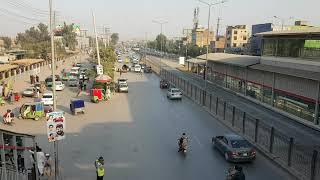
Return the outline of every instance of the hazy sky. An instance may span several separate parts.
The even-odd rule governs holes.
[[[130,38],[145,38],[146,34],[149,39],[155,37],[160,31],[160,25],[153,23],[152,20],[157,19],[167,20],[168,24],[164,25],[164,33],[169,37],[177,37],[182,35],[182,28],[192,28],[193,10],[196,6],[200,8],[200,25],[206,26],[207,22],[208,8],[196,0],[98,0],[53,0],[54,5],[54,9],[58,11],[57,23],[65,20],[80,24],[82,28],[88,29],[92,34],[93,30],[91,10],[95,11],[98,31],[102,33],[102,27],[106,26],[111,28],[111,32],[118,32],[120,35],[120,40],[126,40]],[[226,25],[246,24],[248,25],[267,22],[280,23],[272,17],[276,15],[284,18],[294,17],[296,19],[308,20],[312,25],[320,25],[320,15],[319,10],[320,4],[320,0],[229,0],[224,4],[212,8],[211,27],[215,29],[218,15],[222,18],[220,31],[224,33]],[[0,0],[0,35],[8,35],[12,36],[19,32],[23,31],[40,20],[46,23],[48,22],[48,0]],[[286,24],[292,24],[293,20],[288,20]]]

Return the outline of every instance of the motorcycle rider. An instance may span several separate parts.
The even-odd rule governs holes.
[[[183,133],[181,137],[179,139],[179,148],[178,152],[181,152],[183,149],[183,145],[185,147],[187,143],[187,138],[186,133]]]
[[[245,180],[245,176],[244,174],[241,166],[236,165],[234,166],[229,168],[227,174],[227,180]]]
[[[11,124],[13,121],[14,115],[10,109],[9,108],[3,117],[4,123],[5,124]]]

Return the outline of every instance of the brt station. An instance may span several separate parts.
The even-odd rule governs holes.
[[[35,136],[7,131],[5,130],[0,130],[0,179],[3,180],[15,179],[22,180],[36,179],[37,166],[33,163],[35,162],[37,157],[32,154],[33,150],[36,149]]]
[[[240,94],[251,100],[269,108],[273,108],[286,115],[309,125],[319,127],[319,116],[320,112],[319,108],[320,82],[320,28],[309,28],[309,29],[289,31],[284,31],[268,32],[257,34],[262,37],[261,51],[263,56],[254,56],[218,53],[210,53],[208,56],[207,69],[205,61],[207,55],[201,55],[195,60],[187,61],[188,65],[188,71],[192,72],[204,77],[204,71],[208,80],[214,84]]]

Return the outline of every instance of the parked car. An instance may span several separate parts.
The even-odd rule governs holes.
[[[89,80],[89,78],[86,74],[85,72],[81,72],[79,75],[79,80]]]
[[[138,64],[137,63],[134,67],[134,71],[137,72],[141,72],[141,66]]]
[[[62,91],[65,87],[65,85],[61,82],[63,81],[56,81],[55,83],[55,87],[56,91]]]
[[[169,82],[165,80],[160,80],[160,87],[161,89],[165,89],[169,88]]]
[[[217,136],[212,138],[212,144],[213,142],[215,148],[219,150],[224,156],[226,160],[226,161],[235,162],[250,162],[256,159],[256,152],[251,144],[241,136],[233,134],[226,134],[228,135],[221,136]]]
[[[73,67],[72,69],[71,67],[70,74],[73,75],[77,76],[79,73],[79,71],[80,67]]]
[[[127,79],[125,78],[119,78],[118,80],[118,84],[127,84]]]
[[[53,105],[53,93],[51,92],[45,92],[42,97],[41,100],[41,102],[45,103],[43,104],[46,105]]]
[[[75,67],[82,67],[84,65],[81,63],[76,63]]]
[[[118,58],[117,62],[120,63],[122,63],[124,61],[120,58]]]
[[[68,86],[73,87],[77,87],[79,83],[78,79],[75,77],[73,76],[69,78],[68,82]]]
[[[32,87],[25,89],[22,93],[22,97],[34,97],[36,93],[35,94],[35,89]]]
[[[167,94],[167,98],[172,99],[170,100],[174,99],[178,99],[181,100],[182,98],[182,93],[180,89],[176,88],[170,88],[169,90],[168,88]]]
[[[144,71],[144,73],[152,73],[152,69],[151,66],[145,66]]]
[[[118,92],[124,92],[128,93],[128,84],[124,83],[120,84],[118,84]]]
[[[50,76],[46,78],[45,81],[47,87],[51,87],[52,85],[52,76]],[[59,75],[55,75],[55,81],[60,81],[61,79]]]

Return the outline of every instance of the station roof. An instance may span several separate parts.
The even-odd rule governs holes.
[[[255,35],[260,35],[264,37],[281,36],[303,36],[307,35],[320,36],[320,28],[318,27],[311,27],[309,28],[293,30],[277,31],[262,32],[264,33],[258,33]]]
[[[18,67],[17,65],[5,64],[1,64],[0,67],[0,72],[4,72]]]
[[[26,66],[34,64],[45,61],[42,59],[22,59],[20,60],[16,60],[11,62],[11,64],[17,65],[21,65]]]
[[[206,62],[206,60],[198,59],[189,59],[185,61],[196,64],[205,64]]]
[[[258,70],[266,71],[271,72],[288,75],[296,77],[304,78],[313,80],[320,81],[320,72],[310,71],[303,70],[290,68],[284,67],[275,66],[262,64],[258,64],[250,66],[250,68]]]
[[[208,60],[211,61],[227,64],[243,67],[246,67],[251,65],[258,64],[260,61],[260,57],[258,56],[239,55],[235,54],[219,53],[218,53],[209,53],[208,56]],[[204,60],[206,59],[206,55],[205,54],[197,57],[200,59]]]

